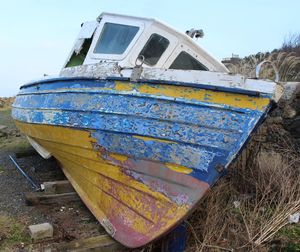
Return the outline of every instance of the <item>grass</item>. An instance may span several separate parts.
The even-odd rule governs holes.
[[[239,73],[251,78],[255,77],[255,69],[257,65],[261,62],[265,60],[271,61],[277,69],[279,74],[280,80],[284,82],[289,81],[300,81],[300,34],[294,34],[285,40],[282,46],[282,48],[273,50],[271,53],[269,52],[264,53],[260,52],[256,54],[250,55],[238,61],[224,63],[232,73]],[[263,66],[261,71],[260,78],[273,79],[275,78],[274,70],[272,69],[270,65],[267,64]]]
[[[288,224],[288,216],[300,211],[300,154],[295,150],[287,135],[279,136],[283,129],[275,125],[264,125],[271,139],[279,139],[274,143],[258,142],[254,140],[260,138],[259,132],[249,144],[237,161],[229,169],[229,174],[217,183],[206,196],[194,214],[189,220],[191,232],[190,243],[190,250],[196,251],[269,251],[275,241],[280,240],[280,248],[284,251],[298,251],[289,249],[298,249],[300,245],[299,225]]]
[[[14,150],[22,150],[26,149],[30,147],[30,145],[27,140],[23,135],[19,136],[15,136],[14,134],[8,134],[8,136],[6,137],[0,137],[0,148],[7,151]],[[9,131],[13,131],[18,132],[13,120],[11,116],[11,109],[3,109],[1,110],[0,111],[0,125],[4,125],[8,127]]]
[[[30,242],[31,240],[27,230],[27,225],[23,222],[7,215],[2,213],[0,213],[0,250],[3,251],[15,251],[16,247],[21,245],[23,243],[25,244]]]
[[[278,232],[278,236],[283,237],[284,237],[295,240],[300,240],[300,224],[296,224],[298,225],[291,225],[283,228]]]
[[[18,137],[11,136],[7,138],[0,138],[0,147],[2,151],[21,151],[30,148],[30,145],[26,138],[24,136]]]
[[[27,226],[25,222],[16,218],[0,212],[0,251],[16,251],[18,247],[22,247],[21,243],[27,244],[31,242],[30,237],[27,230]],[[1,151],[18,150],[29,148],[29,144],[24,136],[17,136],[14,134],[9,134],[4,137],[0,137],[0,147]],[[0,109],[0,125],[8,126],[8,130],[11,131],[13,130],[16,131],[16,127],[11,117],[11,109]],[[0,165],[0,174],[4,171],[4,167]]]
[[[8,108],[4,110],[0,110],[0,125],[4,125],[8,126],[11,129],[16,129],[16,127],[11,117],[11,109]]]
[[[289,225],[281,229],[276,236],[276,238],[281,240],[283,244],[282,249],[282,251],[300,251],[300,223],[292,225]]]

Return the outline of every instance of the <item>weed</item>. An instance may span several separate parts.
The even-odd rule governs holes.
[[[287,226],[283,228],[278,232],[278,236],[283,237],[289,238],[290,239],[294,239],[300,241],[300,225],[290,225],[288,226]]]
[[[28,243],[30,242],[30,238],[27,231],[26,230],[26,225],[20,221],[16,219],[0,213],[0,250],[9,250],[18,245],[21,243]]]
[[[9,127],[11,129],[16,129],[16,127],[12,119],[11,114],[11,109],[6,109],[4,110],[0,110],[0,125],[5,125]]]
[[[284,252],[293,252],[300,251],[300,244],[289,242],[283,249]]]
[[[191,225],[192,235],[190,239],[190,245],[193,251],[218,251],[222,250],[253,251],[263,251],[268,250],[268,245],[275,237],[284,240],[286,245],[289,241],[292,243],[288,246],[296,246],[293,240],[298,235],[298,229],[289,229],[288,220],[288,216],[300,210],[300,156],[293,148],[287,137],[279,137],[276,126],[272,125],[268,130],[269,134],[273,134],[280,138],[270,146],[266,143],[255,142],[255,137],[248,145],[239,158],[228,170],[228,176],[218,182],[206,196],[194,214],[188,221]]]
[[[250,78],[255,77],[255,67],[261,62],[265,60],[271,61],[276,67],[278,71],[280,77],[280,81],[300,81],[300,34],[292,34],[286,39],[283,44],[281,49],[277,49],[272,51],[271,53],[269,52],[264,53],[260,52],[256,54],[250,55],[240,60],[232,62],[224,63],[232,73],[237,73],[242,74]],[[260,78],[275,79],[275,74],[273,70],[270,65],[265,65],[262,69]]]

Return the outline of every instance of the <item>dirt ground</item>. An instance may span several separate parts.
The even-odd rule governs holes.
[[[35,191],[32,187],[16,168],[8,156],[11,155],[18,163],[38,184],[48,181],[65,180],[63,173],[54,159],[45,160],[36,154],[31,156],[15,159],[15,152],[31,148],[28,143],[25,137],[19,133],[10,117],[10,110],[0,110],[0,125],[4,125],[8,127],[0,132],[0,233],[0,251],[14,251],[18,250],[27,251],[40,251],[50,243],[66,241],[95,236],[104,233],[104,231],[90,212],[82,202],[67,203],[67,205],[60,205],[28,206],[25,201],[24,194],[26,192]],[[28,225],[49,222],[54,226],[54,235],[53,239],[41,242],[32,242],[28,234]]]

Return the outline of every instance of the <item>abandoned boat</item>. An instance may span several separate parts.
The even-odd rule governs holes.
[[[256,79],[247,79],[240,75],[229,74],[226,67],[197,45],[188,35],[180,33],[166,25],[153,19],[140,18],[115,14],[103,13],[95,21],[83,23],[80,32],[60,74],[56,77],[42,79],[22,86],[13,106],[12,115],[18,128],[27,135],[29,140],[41,155],[46,158],[53,156],[58,160],[65,174],[87,206],[111,236],[126,246],[133,248],[142,246],[168,232],[190,214],[198,202],[212,185],[225,173],[228,166],[241,150],[257,126],[262,122],[272,105],[280,97],[281,87],[274,82]]]

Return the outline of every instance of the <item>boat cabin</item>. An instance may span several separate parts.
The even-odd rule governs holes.
[[[132,68],[137,65],[141,64],[145,67],[152,68],[191,70],[228,72],[226,67],[211,56],[205,51],[186,34],[178,32],[172,28],[154,19],[143,18],[121,15],[107,13],[103,13],[94,21],[86,22],[82,24],[81,29],[70,54],[65,63],[63,68],[67,68],[75,66],[95,64],[105,62],[117,62],[120,67],[125,68]]]

